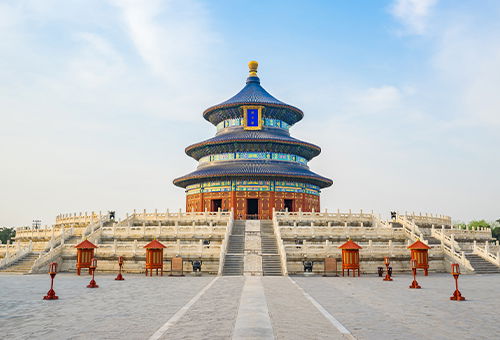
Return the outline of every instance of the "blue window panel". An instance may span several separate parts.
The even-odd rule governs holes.
[[[247,112],[247,126],[252,127],[258,127],[259,125],[259,118],[258,109],[248,109]]]

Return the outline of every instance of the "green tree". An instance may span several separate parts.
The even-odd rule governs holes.
[[[498,240],[500,241],[500,227],[497,227],[492,230],[492,236]]]
[[[483,227],[490,228],[490,224],[483,219],[483,220],[474,221],[470,221],[468,225],[469,228],[474,228]]]
[[[6,244],[9,239],[12,242],[16,234],[15,229],[13,228],[0,228],[0,243]]]

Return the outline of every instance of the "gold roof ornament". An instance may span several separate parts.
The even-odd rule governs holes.
[[[249,71],[249,77],[257,77],[257,73],[258,63],[257,61],[251,61],[248,63]]]

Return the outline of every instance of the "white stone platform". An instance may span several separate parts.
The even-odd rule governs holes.
[[[459,279],[459,288],[468,301],[456,302],[448,300],[454,289],[454,279],[448,274],[437,274],[426,277],[416,277],[423,289],[413,290],[408,288],[412,278],[408,275],[396,276],[394,282],[383,282],[380,277],[368,276],[359,278],[285,277],[147,277],[127,274],[124,282],[114,281],[112,275],[97,275],[96,280],[101,288],[87,289],[89,276],[77,276],[73,274],[57,274],[54,288],[61,299],[57,301],[43,301],[42,296],[49,290],[49,275],[0,275],[0,337],[6,339],[148,339],[160,329],[160,339],[221,339],[242,338],[242,329],[256,327],[253,339],[270,338],[270,334],[277,339],[493,339],[499,334],[498,311],[500,307],[500,275],[478,275],[464,276]]]

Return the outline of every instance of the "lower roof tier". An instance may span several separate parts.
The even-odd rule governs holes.
[[[199,143],[189,146],[185,149],[185,153],[197,160],[203,157],[212,154],[216,154],[230,152],[256,152],[260,151],[273,152],[282,152],[296,154],[305,158],[308,160],[320,154],[321,148],[313,144],[301,141],[290,136],[288,132],[277,128],[267,128],[257,131],[245,130],[238,128],[230,128],[228,132],[219,133],[214,137]]]
[[[289,163],[252,160],[254,161],[239,161],[219,162],[215,164],[200,167],[193,172],[184,176],[178,178],[173,181],[175,185],[184,188],[189,185],[209,180],[217,180],[233,178],[252,179],[264,179],[287,180],[294,181],[298,180],[315,185],[321,188],[329,187],[333,184],[332,180],[321,176],[311,171],[306,167],[301,165]]]

